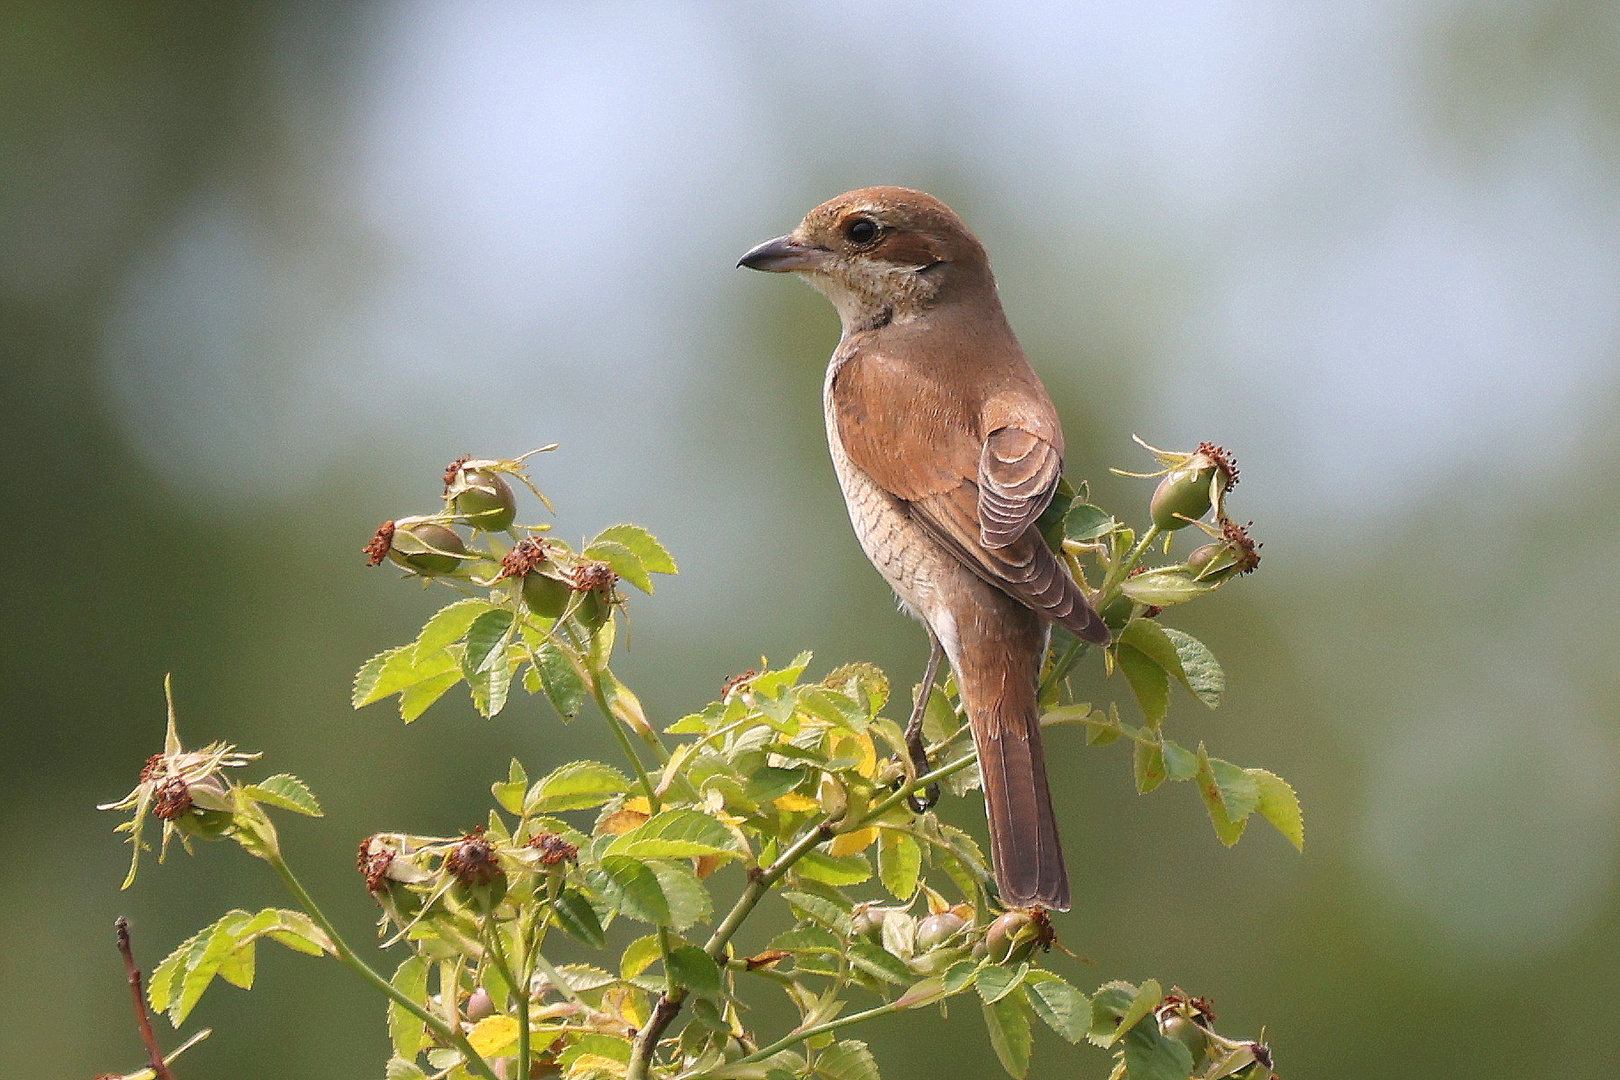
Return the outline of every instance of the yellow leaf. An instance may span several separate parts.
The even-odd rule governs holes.
[[[862,731],[853,733],[839,733],[834,743],[836,757],[849,757],[856,759],[855,770],[868,779],[874,777],[877,769],[878,759],[875,745],[869,732]]]
[[[467,1035],[468,1041],[479,1054],[487,1058],[506,1048],[516,1041],[519,1033],[519,1025],[516,1019],[507,1015],[494,1015],[478,1021]]]
[[[813,798],[798,792],[790,792],[773,800],[774,805],[779,809],[785,812],[796,812],[811,811],[819,808],[819,803]]]
[[[623,1077],[626,1073],[626,1064],[604,1055],[588,1054],[581,1054],[571,1065],[565,1075],[572,1080],[585,1077],[606,1076]]]
[[[836,858],[857,853],[863,851],[877,839],[878,828],[873,826],[838,835],[829,844],[828,853]]]

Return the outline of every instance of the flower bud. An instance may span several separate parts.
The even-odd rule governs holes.
[[[463,541],[455,532],[445,526],[418,518],[405,518],[395,522],[389,542],[387,557],[406,569],[424,576],[432,576],[450,573],[457,569],[466,556],[467,550]]]
[[[1153,450],[1165,469],[1161,480],[1151,499],[1150,512],[1154,525],[1164,531],[1175,531],[1203,517],[1214,506],[1218,517],[1223,515],[1224,494],[1237,483],[1238,476],[1235,460],[1221,447],[1205,442],[1190,454]]]
[[[883,926],[888,909],[870,904],[857,905],[851,916],[852,929],[854,936],[876,944],[881,943]]]

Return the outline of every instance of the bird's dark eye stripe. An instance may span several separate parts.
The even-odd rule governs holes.
[[[859,245],[871,243],[878,236],[880,229],[877,223],[867,218],[856,218],[846,226],[846,234],[852,243]]]

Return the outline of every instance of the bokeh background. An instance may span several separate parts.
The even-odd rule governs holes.
[[[161,737],[163,672],[173,671],[184,735],[234,740],[311,782],[329,817],[285,826],[286,843],[339,922],[363,940],[374,911],[351,867],[355,842],[379,828],[445,833],[478,823],[511,754],[538,773],[577,753],[612,753],[599,723],[562,729],[529,698],[489,723],[455,700],[406,728],[386,706],[349,710],[348,678],[370,653],[406,639],[438,597],[361,565],[359,548],[380,519],[433,509],[445,461],[563,444],[534,467],[568,537],[626,519],[652,527],[683,565],[652,599],[637,597],[625,676],[663,722],[711,700],[728,674],[813,648],[818,669],[864,657],[914,681],[925,650],[853,543],[825,456],[817,389],[837,324],[826,302],[796,283],[732,269],[737,256],[840,190],[880,182],[925,187],[961,210],[991,251],[1013,322],[1066,418],[1071,472],[1111,508],[1140,520],[1149,486],[1107,476],[1106,466],[1146,467],[1129,434],[1166,447],[1223,441],[1245,470],[1231,506],[1266,542],[1262,571],[1180,618],[1225,659],[1233,689],[1216,714],[1180,698],[1172,733],[1293,780],[1307,807],[1304,855],[1262,826],[1225,851],[1185,784],[1136,797],[1125,752],[1057,732],[1052,754],[1077,896],[1059,931],[1098,966],[1068,971],[1077,983],[1153,976],[1214,998],[1225,1030],[1269,1032],[1285,1077],[1620,1076],[1611,1012],[1620,984],[1620,540],[1620,438],[1620,7],[1600,0],[1139,3],[286,3],[12,0],[0,14],[0,418],[14,507],[0,654],[0,1061],[7,1076],[80,1077],[135,1067],[140,1056],[111,927],[126,912],[146,967],[223,909],[283,902],[265,867],[218,845],[156,867],[120,895],[127,852],[92,805],[121,796]],[[255,991],[214,990],[191,1023],[215,1028],[181,1076],[378,1077],[387,1050],[379,1001],[344,969],[265,947]],[[975,1008],[868,1030],[887,1078],[998,1074]],[[1103,1078],[1105,1055],[1044,1038],[1033,1076]]]

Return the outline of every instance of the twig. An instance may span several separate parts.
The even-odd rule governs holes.
[[[118,948],[123,957],[133,998],[139,1032],[148,1055],[148,1062],[156,1080],[173,1080],[155,1036],[146,1006],[141,974],[133,958],[128,921],[121,915],[115,920]]]

